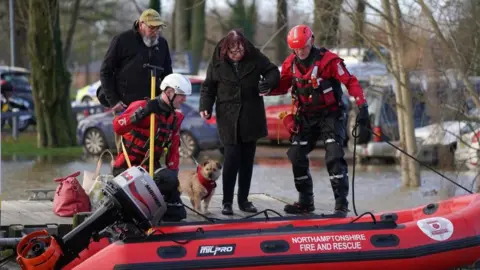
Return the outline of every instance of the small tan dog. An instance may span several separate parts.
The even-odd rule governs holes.
[[[214,194],[216,186],[216,182],[221,175],[222,165],[218,161],[212,160],[206,160],[202,165],[198,167],[196,172],[192,171],[181,171],[179,174],[179,191],[187,195],[190,199],[191,204],[195,210],[200,212],[201,208],[201,201],[204,201],[203,210],[203,214],[209,214],[208,210],[209,204]]]

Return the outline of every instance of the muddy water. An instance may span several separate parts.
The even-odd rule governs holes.
[[[357,165],[355,175],[355,197],[357,212],[393,210],[417,206],[457,195],[465,194],[466,192],[453,186],[436,174],[428,170],[421,170],[422,186],[419,188],[401,188],[400,167],[396,165],[375,165],[361,166]],[[83,156],[75,159],[58,158],[20,157],[2,157],[1,167],[2,189],[2,200],[26,199],[28,195],[23,190],[30,188],[56,188],[53,179],[79,171],[83,173],[78,177],[81,182],[84,170],[95,170],[96,158]],[[256,160],[251,191],[253,193],[267,193],[290,201],[296,199],[297,194],[294,188],[291,167],[284,155],[260,155]],[[318,155],[311,159],[312,169],[312,175],[314,179],[315,199],[327,212],[333,208],[333,195],[322,155]],[[449,177],[470,189],[475,174],[470,172],[457,173],[453,172],[442,172]],[[216,152],[209,152],[199,157],[200,161],[206,158],[223,158]],[[194,169],[194,163],[190,160],[182,160],[181,169]],[[102,172],[108,173],[109,168],[107,163],[102,163]],[[217,193],[222,193],[222,187],[220,178]],[[349,169],[350,182],[352,174],[352,165]],[[352,185],[349,192],[352,196]]]

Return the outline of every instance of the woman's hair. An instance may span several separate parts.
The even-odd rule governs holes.
[[[237,44],[242,45],[244,49],[245,54],[247,54],[249,48],[248,44],[250,43],[240,30],[236,30],[231,30],[227,35],[227,36],[222,39],[219,44],[219,48],[220,52],[219,55],[219,59],[224,59],[228,57],[227,53],[230,48]]]

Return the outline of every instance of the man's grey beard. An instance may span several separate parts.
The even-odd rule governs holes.
[[[158,43],[158,36],[151,37],[143,36],[142,38],[144,43],[147,47],[151,47],[157,45]]]

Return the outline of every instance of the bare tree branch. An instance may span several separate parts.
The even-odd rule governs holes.
[[[69,57],[72,42],[76,27],[80,10],[80,0],[75,0],[73,11],[71,15],[69,27],[65,43],[63,52],[64,56],[64,61],[67,62]]]
[[[272,35],[271,36],[264,45],[263,44],[260,50],[262,53],[266,47],[282,30],[288,26],[288,24],[286,23],[284,24]]]
[[[225,22],[223,18],[220,14],[216,8],[215,8],[211,10],[211,12],[217,19],[217,20],[221,27],[223,32],[230,30],[230,28]]]
[[[437,37],[440,41],[443,46],[450,51],[454,51],[454,50],[443,34],[438,25],[434,17],[433,16],[432,12],[426,4],[425,4],[424,0],[416,0],[417,2],[422,8],[423,13],[427,18],[433,28],[435,33]],[[474,102],[476,107],[480,109],[480,100],[477,94],[474,90],[472,84],[466,76],[460,65],[461,61],[460,57],[454,53],[450,53],[449,55],[455,67],[458,71],[466,87],[466,88]]]
[[[134,6],[139,14],[141,14],[143,12],[144,8],[141,7],[137,2],[137,0],[131,0],[131,1],[134,5]]]
[[[187,10],[192,9],[193,9],[199,6],[204,2],[207,0],[202,0],[198,1],[189,7],[184,8]]]

